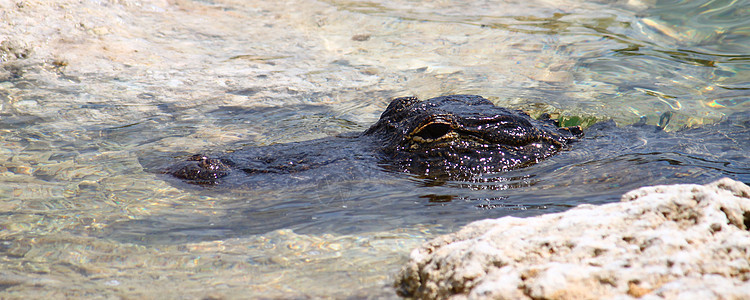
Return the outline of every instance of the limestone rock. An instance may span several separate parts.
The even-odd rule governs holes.
[[[750,186],[726,178],[706,185],[677,185],[646,187],[622,195],[622,202],[598,206],[582,205],[565,212],[524,219],[509,217],[474,222],[455,233],[434,239],[413,250],[408,263],[398,275],[396,286],[401,295],[419,298],[566,299],[638,298],[653,299],[750,299]]]

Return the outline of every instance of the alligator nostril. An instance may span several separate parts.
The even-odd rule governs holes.
[[[428,140],[432,140],[437,139],[447,134],[451,131],[451,125],[444,123],[431,123],[424,126],[417,131],[413,136],[417,136],[423,139]]]

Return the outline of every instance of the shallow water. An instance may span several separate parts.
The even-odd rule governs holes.
[[[452,231],[476,219],[506,216],[524,217],[561,211],[582,203],[616,202],[624,191],[647,184],[705,183],[725,176],[750,183],[748,116],[750,107],[750,3],[743,1],[590,1],[480,1],[453,3],[442,1],[309,1],[267,2],[237,1],[57,1],[0,2],[0,49],[0,247],[0,297],[174,298],[307,297],[396,297],[389,284],[411,249],[425,240]],[[530,168],[488,176],[488,183],[433,182],[404,174],[280,186],[278,181],[256,189],[197,188],[170,179],[148,168],[149,162],[177,160],[187,154],[306,140],[364,130],[375,121],[393,96],[415,95],[424,98],[455,93],[480,94],[503,106],[527,110],[534,115],[551,112],[567,125],[612,119],[624,128],[596,125],[568,151]],[[624,126],[642,121],[665,128],[668,133],[650,131],[654,127]]]

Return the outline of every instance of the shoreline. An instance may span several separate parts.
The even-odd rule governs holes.
[[[683,184],[643,187],[624,194],[620,202],[596,206],[585,204],[564,212],[522,219],[510,217],[472,222],[457,232],[432,239],[411,252],[409,263],[401,270],[395,285],[401,295],[424,299],[466,298],[521,299],[600,299],[607,298],[628,299],[645,297],[651,299],[740,299],[750,294],[750,187],[741,182],[725,178],[706,185]]]

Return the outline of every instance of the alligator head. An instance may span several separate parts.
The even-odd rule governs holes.
[[[390,168],[430,177],[466,178],[478,174],[498,172],[531,165],[556,153],[565,148],[568,142],[582,135],[580,127],[558,128],[550,121],[535,120],[522,111],[508,109],[496,106],[488,100],[480,96],[472,95],[451,95],[421,101],[414,97],[395,98],[383,113],[379,121],[363,133],[367,136],[373,136],[382,141],[382,148],[387,160],[384,164]]]

